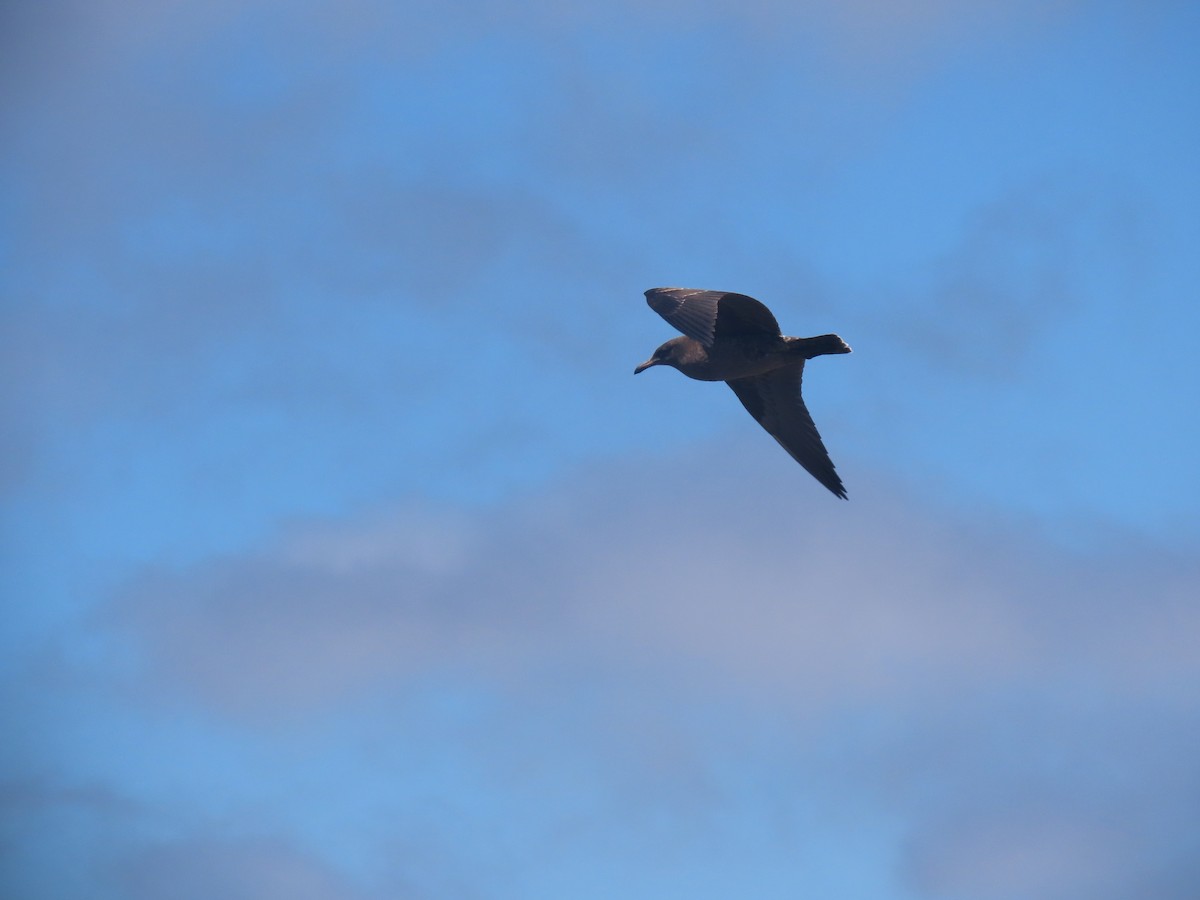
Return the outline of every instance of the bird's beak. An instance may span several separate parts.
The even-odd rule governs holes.
[[[660,364],[660,361],[654,358],[651,358],[635,367],[634,372],[635,375],[640,373],[649,367]]]

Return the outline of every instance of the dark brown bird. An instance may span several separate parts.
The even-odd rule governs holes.
[[[851,349],[836,333],[806,338],[783,336],[775,318],[767,307],[750,296],[736,293],[678,288],[656,288],[644,292],[650,307],[684,335],[663,343],[648,360],[635,367],[635,375],[654,365],[670,365],[693,379],[726,382],[752,416],[808,472],[835,495],[845,500],[847,494],[802,398],[801,385],[805,361],[819,355],[851,353]]]

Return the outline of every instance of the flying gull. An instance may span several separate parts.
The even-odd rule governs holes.
[[[851,353],[851,349],[836,333],[806,338],[783,336],[775,318],[767,307],[750,296],[736,293],[678,288],[655,288],[644,292],[650,307],[685,336],[674,338],[657,348],[651,358],[634,368],[635,375],[655,365],[670,365],[692,379],[726,382],[750,414],[803,468],[838,497],[845,499],[847,494],[800,394],[804,362],[818,355]]]

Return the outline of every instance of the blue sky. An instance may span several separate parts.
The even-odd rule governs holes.
[[[643,3],[107,2],[6,7],[0,68],[0,290],[3,296],[4,524],[0,878],[13,896],[314,898],[837,897],[879,900],[1190,897],[1200,879],[1200,656],[1200,419],[1196,415],[1200,264],[1200,15],[1192,3],[656,0]],[[643,304],[642,290],[662,284],[736,290],[764,299],[789,334],[841,333],[856,352],[811,363],[805,396],[850,494],[839,503],[780,451],[722,387],[631,368],[673,332]]]

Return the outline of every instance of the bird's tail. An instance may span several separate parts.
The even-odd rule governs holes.
[[[822,355],[851,353],[851,349],[842,338],[835,334],[826,334],[820,336],[804,338],[789,337],[786,339],[792,352],[809,359]]]

